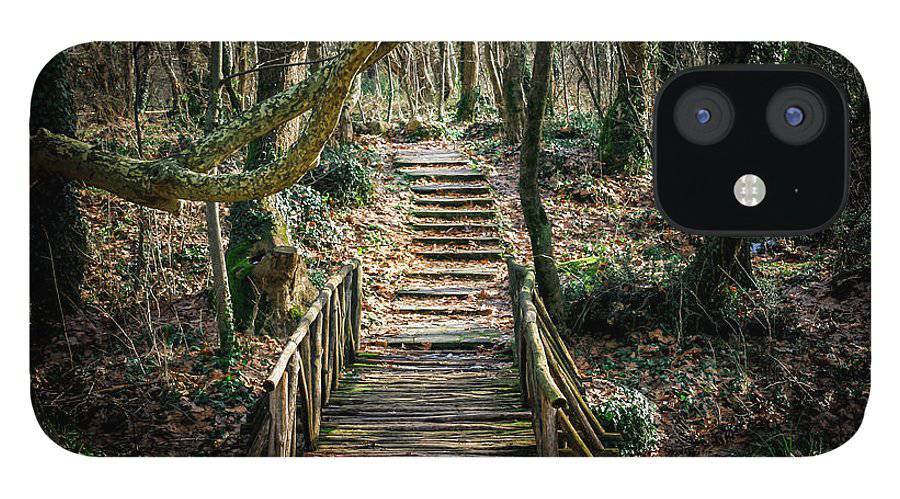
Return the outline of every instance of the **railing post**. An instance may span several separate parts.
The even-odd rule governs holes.
[[[356,358],[356,353],[360,346],[360,334],[362,313],[363,293],[363,270],[361,261],[355,258],[354,263],[354,270],[352,274],[352,290],[351,307],[352,329],[353,354],[350,362],[355,362]]]
[[[252,439],[249,451],[249,455],[289,456],[300,455],[303,450],[316,450],[321,426],[322,408],[328,401],[333,390],[337,389],[342,368],[356,359],[360,340],[362,309],[362,264],[355,258],[329,280],[288,340],[271,372],[263,384],[266,391],[262,405],[260,426]]]

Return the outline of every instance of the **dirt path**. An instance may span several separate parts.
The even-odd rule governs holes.
[[[517,373],[511,358],[511,313],[506,291],[506,272],[502,260],[502,240],[496,220],[495,199],[482,170],[470,164],[469,156],[451,150],[417,148],[396,151],[394,162],[395,182],[408,185],[412,196],[407,221],[391,236],[398,246],[399,278],[390,280],[378,294],[392,296],[391,307],[378,307],[384,317],[366,332],[361,357],[347,374],[323,413],[322,431],[316,455],[532,455],[535,446],[528,411],[522,407]]]

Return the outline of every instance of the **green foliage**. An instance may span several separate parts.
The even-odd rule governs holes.
[[[338,233],[332,221],[332,211],[323,195],[318,191],[308,186],[300,184],[296,184],[278,194],[276,206],[284,217],[292,241],[313,248],[327,248],[338,242]]]
[[[649,320],[654,320],[656,308],[664,298],[663,289],[660,284],[679,261],[674,255],[653,265],[641,264],[626,252],[612,250],[609,246],[600,245],[592,248],[593,256],[559,264],[567,318],[573,331],[592,334],[604,332],[621,333],[635,328]]]
[[[600,245],[589,248],[592,256],[559,264],[569,328],[575,332],[590,334],[617,334],[657,327],[670,331],[710,331],[739,336],[746,334],[770,334],[780,328],[785,320],[784,306],[778,283],[798,270],[794,267],[783,269],[772,267],[780,275],[773,277],[771,272],[754,272],[752,282],[745,284],[730,281],[716,288],[715,306],[699,302],[695,268],[667,243],[646,245],[639,251],[623,246],[612,247]]]
[[[254,243],[247,239],[232,239],[233,242],[229,245],[225,255],[228,279],[236,330],[244,330],[250,326],[248,322],[252,314],[254,303],[253,297],[255,293],[252,284],[248,278],[256,264],[250,260],[250,252]]]
[[[302,183],[316,190],[338,207],[356,207],[364,205],[369,201],[374,191],[372,179],[374,167],[380,162],[380,156],[374,150],[351,143],[325,148],[321,155],[321,160],[317,168],[305,176]]]
[[[594,380],[587,394],[588,405],[606,430],[622,433],[623,440],[619,445],[620,454],[627,456],[646,455],[658,449],[661,441],[661,433],[658,427],[659,413],[657,406],[640,392],[634,389],[599,380]]]
[[[435,120],[427,120],[419,118],[411,118],[405,129],[405,140],[408,142],[414,142],[434,140],[457,140],[461,138],[463,134],[462,129],[443,121]]]

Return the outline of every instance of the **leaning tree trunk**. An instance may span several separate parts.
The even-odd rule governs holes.
[[[226,258],[236,328],[281,335],[289,332],[293,320],[300,317],[307,306],[314,299],[316,291],[309,279],[306,265],[292,244],[284,217],[278,207],[278,196],[274,195],[257,200],[234,203],[229,216],[232,228]],[[293,119],[262,138],[250,143],[245,169],[253,170],[269,163],[279,156],[297,140],[300,128],[299,119]],[[282,91],[297,80],[297,67],[280,67],[260,70],[257,87],[258,101],[262,101]],[[291,44],[280,42],[260,43],[260,58],[293,61],[297,55]]]
[[[477,96],[477,92],[476,88],[479,62],[476,42],[460,42],[459,68],[460,80],[460,93],[459,100],[457,104],[457,121],[464,122],[471,122],[475,120],[475,115]]]
[[[520,157],[519,188],[520,200],[531,243],[536,278],[540,294],[554,323],[560,326],[564,325],[564,315],[560,281],[553,248],[552,227],[541,202],[538,184],[538,169],[540,157],[543,119],[546,108],[546,99],[549,83],[550,59],[552,52],[552,43],[539,41],[536,45],[531,85],[528,96],[526,127],[522,143]]]
[[[524,57],[525,48],[523,42],[509,42],[507,46],[507,62],[504,72],[503,79],[504,111],[503,116],[504,120],[503,127],[504,137],[507,142],[516,143],[522,140],[523,131],[525,127],[525,120],[523,79]]]
[[[76,183],[55,173],[42,174],[32,169],[30,181],[30,213],[29,236],[31,318],[33,325],[45,326],[62,320],[61,315],[81,303],[79,291],[83,279],[88,248],[85,224],[78,209]],[[68,55],[62,51],[44,67],[36,80],[31,103],[30,130],[32,136],[41,127],[73,138],[76,132],[76,120],[70,83],[67,75]]]
[[[234,327],[230,293],[226,270],[226,262],[223,248],[219,209],[219,202],[206,202],[206,211],[208,244],[214,279],[213,286],[213,297],[216,314],[220,354],[226,357],[232,356],[235,345]],[[224,54],[222,42],[212,42],[211,47],[211,52],[209,60],[209,93],[205,128],[207,133],[210,133],[217,127],[221,111],[221,83],[223,75],[223,60]]]

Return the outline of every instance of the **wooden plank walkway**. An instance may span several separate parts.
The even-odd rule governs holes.
[[[413,317],[415,325],[396,328],[399,332],[382,340],[378,346],[361,351],[356,363],[344,376],[324,411],[317,455],[378,456],[419,455],[535,455],[535,442],[530,411],[523,406],[519,377],[509,346],[511,332],[483,322],[497,313],[497,301],[488,300],[489,296],[505,296],[503,277],[496,262],[502,255],[494,211],[484,208],[495,204],[483,172],[470,167],[468,155],[441,149],[400,151],[393,160],[398,173],[411,183],[415,206],[437,206],[411,210],[408,223],[416,235],[409,250],[415,257],[416,268],[407,272],[397,291],[391,320]]]

